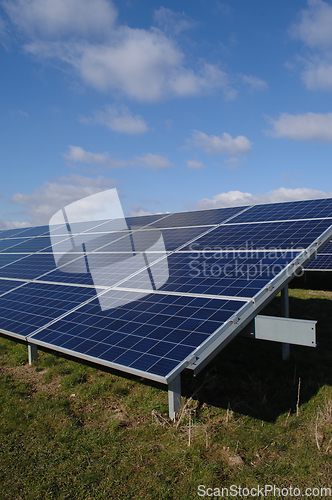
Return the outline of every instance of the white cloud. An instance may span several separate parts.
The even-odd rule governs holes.
[[[193,28],[197,23],[183,13],[176,13],[169,9],[164,7],[160,7],[159,9],[154,11],[154,20],[157,25],[167,33],[171,35],[177,35],[183,31]]]
[[[101,91],[114,90],[139,101],[155,101],[165,96],[192,96],[218,88],[222,90],[226,100],[233,99],[237,91],[229,84],[229,76],[216,65],[201,63],[197,71],[186,67],[184,63],[184,55],[173,40],[167,37],[159,30],[151,31],[120,27],[107,43],[95,43],[71,41],[65,42],[53,42],[37,40],[26,44],[24,48],[27,52],[44,59],[59,59],[73,67],[82,79],[86,83]]]
[[[226,163],[228,169],[231,170],[235,170],[241,166],[242,164],[242,163],[239,158],[235,157],[231,157],[229,158],[224,160],[224,163]]]
[[[303,66],[302,73],[302,79],[309,91],[318,89],[330,91],[332,90],[332,5],[322,0],[308,0],[308,5],[306,9],[302,9],[298,22],[292,25],[289,29],[290,36],[303,42],[307,50],[304,56],[298,57],[298,59]]]
[[[131,208],[129,216],[139,216],[150,215],[153,213],[139,205],[131,205],[130,210]]]
[[[94,113],[93,117],[89,118],[82,118],[81,122],[88,124],[99,124],[104,125],[111,130],[120,133],[139,135],[148,131],[147,123],[138,115],[134,116],[127,107],[123,106],[119,108],[112,106],[108,106],[105,111],[98,111]]]
[[[332,54],[330,56],[326,56],[325,59],[319,56],[315,57],[311,57],[304,61],[305,70],[302,73],[302,79],[306,86],[310,90],[316,90],[318,89],[326,91],[332,91],[332,62],[330,61]]]
[[[302,40],[307,45],[311,47],[318,47],[323,48],[332,46],[332,32],[331,28],[332,24],[332,6],[328,3],[321,0],[308,0],[308,8],[302,9],[298,23],[293,24],[290,28],[290,34],[293,38]]]
[[[3,38],[6,34],[6,24],[4,20],[0,17],[0,38]]]
[[[25,221],[22,222],[9,220],[0,219],[0,229],[17,229],[31,226],[31,222]]]
[[[165,168],[172,167],[173,165],[166,157],[159,155],[150,153],[143,156],[137,156],[132,160],[127,163],[130,165],[137,166],[154,170],[161,170]]]
[[[187,165],[190,170],[196,170],[204,168],[206,168],[206,166],[203,162],[195,160],[186,160]]]
[[[198,209],[214,208],[232,206],[246,205],[254,203],[253,197],[250,193],[246,193],[238,191],[230,191],[226,193],[221,193],[216,195],[211,199],[206,198],[199,200],[196,204]]]
[[[64,155],[65,159],[70,161],[87,163],[91,164],[92,163],[94,164],[105,163],[109,158],[107,153],[94,153],[86,151],[82,148],[78,146],[74,146],[70,145],[69,148],[69,152]]]
[[[212,199],[207,198],[197,201],[195,208],[201,209],[247,205],[266,203],[312,199],[321,198],[332,197],[332,192],[328,193],[318,190],[307,188],[297,188],[293,189],[281,187],[280,189],[270,191],[266,194],[252,194],[247,192],[235,191],[229,191],[215,195]]]
[[[66,36],[78,35],[83,36],[107,34],[113,26],[117,16],[117,12],[112,3],[105,0],[3,0],[2,5],[13,22],[25,33],[30,36],[39,37],[47,39],[51,39]]]
[[[314,199],[321,198],[332,197],[332,192],[327,193],[323,191],[310,188],[304,188],[304,187],[292,189],[290,188],[284,188],[282,187],[278,189],[270,191],[267,196],[271,202],[292,201],[299,200]]]
[[[64,154],[64,157],[67,161],[72,162],[87,163],[85,164],[100,165],[105,166],[109,168],[117,168],[125,166],[126,162],[124,160],[114,159],[110,159],[108,152],[102,153],[94,153],[86,151],[82,148],[78,146],[74,146],[70,145],[68,152]]]
[[[94,153],[87,151],[85,151],[82,147],[69,145],[69,151],[63,156],[67,161],[71,161],[77,163],[83,163],[97,165],[101,165],[110,168],[118,168],[127,166],[131,166],[147,168],[154,170],[159,170],[174,166],[166,157],[156,154],[149,153],[142,156],[137,156],[131,160],[111,159],[108,153]]]
[[[99,45],[86,45],[79,56],[75,53],[71,62],[75,65],[84,80],[96,88],[102,90],[112,89],[120,91],[130,97],[142,101],[154,101],[166,96],[192,96],[218,88],[222,89],[226,99],[232,98],[237,92],[229,85],[229,76],[215,65],[207,64],[202,64],[198,72],[184,66],[184,55],[173,41],[165,36],[162,32],[156,31],[135,30],[128,28],[119,29],[121,35],[115,44]]]
[[[19,109],[17,110],[11,110],[10,113],[12,115],[16,115],[21,116],[27,118],[29,117],[28,113]]]
[[[17,193],[12,196],[11,201],[23,207],[24,207],[21,213],[29,218],[32,225],[37,225],[48,224],[50,217],[57,211],[63,207],[73,202],[82,198],[110,188],[117,184],[116,180],[100,176],[96,178],[92,178],[79,175],[73,175],[69,176],[63,176],[58,178],[52,182],[47,182],[42,186],[36,189],[31,194]]]
[[[245,84],[249,85],[250,91],[258,91],[265,90],[268,86],[267,82],[254,76],[250,75],[242,75],[242,79]]]
[[[245,155],[250,153],[252,144],[245,136],[238,136],[234,138],[229,134],[225,132],[220,136],[214,136],[216,135],[209,136],[202,132],[194,130],[189,144],[195,147],[202,149],[207,153],[212,155],[217,154]]]
[[[113,89],[120,90],[131,98],[149,101],[159,99],[166,90],[169,83],[169,72],[177,74],[181,66],[183,56],[172,41],[168,39],[161,33],[126,28],[122,28],[119,32],[119,36],[113,43],[101,45],[87,45],[83,47],[80,55],[72,61],[84,80],[96,88],[102,90]]]
[[[178,14],[162,7],[155,14],[155,18],[165,31],[152,26],[150,29],[135,29],[128,26],[116,24],[116,9],[110,1],[102,0],[3,0],[3,5],[12,22],[25,37],[24,51],[42,59],[59,60],[73,68],[77,75],[86,83],[99,90],[105,91],[110,90],[140,101],[155,101],[168,96],[190,96],[221,89],[226,100],[233,99],[238,91],[232,87],[229,75],[220,69],[219,64],[208,64],[202,59],[191,65],[186,63],[185,55],[173,36],[168,32],[177,33],[193,25],[183,14]]]
[[[283,112],[278,120],[268,119],[271,123],[274,130],[266,132],[274,137],[286,137],[295,140],[322,141],[327,142],[332,142],[332,113],[321,114],[317,113],[309,113],[293,115]]]

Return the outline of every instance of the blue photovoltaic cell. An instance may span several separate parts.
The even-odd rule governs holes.
[[[33,253],[38,252],[43,250],[48,252],[52,252],[51,242],[49,236],[41,236],[39,237],[32,237],[27,239],[21,238],[12,238],[4,240],[0,240],[0,250],[3,252],[9,253],[13,252],[18,253]]]
[[[73,234],[87,233],[92,232],[104,232],[108,233],[112,231],[119,231],[127,228],[124,217],[123,218],[115,219],[95,221],[71,222],[66,229],[70,228],[70,232]],[[65,233],[67,230],[63,228],[56,232]]]
[[[26,241],[30,241],[28,239],[20,238],[10,238],[6,239],[0,240],[0,252],[15,252],[14,248],[18,245],[21,244]]]
[[[0,279],[0,297],[4,294],[18,287],[22,286],[22,282],[19,281],[9,280]],[[0,332],[2,328],[1,320],[0,323]],[[1,302],[0,300],[0,304],[1,306]]]
[[[144,227],[148,225],[150,225],[157,222],[158,221],[166,220],[172,214],[158,214],[154,215],[148,215],[137,217],[127,217],[126,220],[127,225],[129,229],[133,226],[135,226],[139,225],[140,227]]]
[[[330,240],[323,248],[319,253],[328,254],[332,254],[332,243]]]
[[[321,218],[332,217],[332,199],[323,199],[319,200],[308,200],[283,203],[279,203],[256,205],[252,207],[247,211],[235,217],[231,222],[237,223],[266,221],[289,220],[294,219]]]
[[[34,254],[28,255],[14,254],[0,254],[0,277],[13,278],[19,278],[24,280],[35,279],[44,274],[56,269],[53,254]],[[9,262],[11,258],[13,262]]]
[[[312,259],[305,267],[305,270],[327,271],[331,271],[332,269],[332,254],[318,254],[316,258]]]
[[[13,237],[21,237],[21,234],[23,237],[23,233],[29,229],[33,229],[31,228],[22,228],[18,229],[9,229],[1,231],[0,235],[0,239],[3,239]]]
[[[152,224],[155,227],[159,228],[192,226],[215,225],[223,223],[237,214],[243,211],[247,207],[243,206],[244,207],[236,207],[215,209],[189,212],[176,213],[172,214],[165,218]]]
[[[36,226],[34,227],[23,227],[19,229],[5,229],[1,231],[0,232],[0,240],[4,239],[5,238],[18,238],[16,237],[23,238],[30,238],[34,236],[40,236],[44,234],[48,234],[49,230],[48,226]]]
[[[181,293],[220,295],[243,297],[252,297],[272,279],[280,273],[299,253],[294,251],[286,252],[232,252],[228,255],[223,255],[217,252],[210,252],[190,254],[178,252],[167,257],[170,277],[166,284],[159,290]],[[144,273],[140,273],[122,283],[122,287],[137,289],[143,289],[146,279]],[[155,280],[158,275],[158,264],[150,266]]]
[[[331,225],[331,220],[310,220],[308,221],[297,221],[253,224],[231,225],[226,225],[218,227],[208,234],[198,239],[193,244],[181,249],[194,252],[203,251],[206,249],[214,250],[223,249],[227,250],[248,249],[281,249],[306,248]]]
[[[168,229],[163,229],[161,233],[165,244],[166,251],[172,251],[203,234],[210,228],[202,225],[201,227],[191,227]],[[123,237],[120,233],[116,233],[116,240],[108,243],[110,237],[106,236],[99,238],[96,243],[94,240],[86,244],[86,250],[89,251],[91,246],[95,253],[102,252],[124,251],[128,251],[128,248],[132,248],[130,236],[126,234]],[[149,234],[154,230],[151,229],[138,230],[141,236],[145,234],[147,239],[149,238]]]
[[[97,301],[93,301],[70,314],[60,321],[34,335],[33,339],[56,346],[61,350],[67,349],[102,360],[126,366],[157,375],[165,376],[228,319],[245,302],[229,301],[214,299],[152,294],[121,307],[101,312]],[[114,294],[122,294],[127,292],[115,291]]]
[[[106,235],[89,241],[85,246],[87,253],[86,259],[90,267],[104,268],[105,286],[113,285],[121,281],[137,271],[136,261],[130,258],[136,253],[132,251],[128,253],[128,249],[135,249],[135,246],[128,235],[119,232],[112,233],[110,238]],[[182,229],[178,228],[174,229],[166,229],[162,231],[163,240],[165,245],[166,251],[172,251],[185,243],[207,231],[208,227],[191,227]],[[73,283],[89,285],[93,285],[92,279],[90,273],[78,273],[66,272],[69,267],[65,265],[54,269],[45,276],[40,274],[40,280],[58,283]],[[122,256],[121,265],[118,264],[110,269],[107,267],[114,262],[114,258],[111,253],[115,251],[127,252]],[[160,258],[160,253],[152,252],[148,250],[150,263]],[[145,235],[147,240],[154,231],[150,230],[137,231],[141,234]],[[83,261],[84,257],[80,257],[74,253],[75,262]],[[139,269],[143,269],[147,266],[143,260]],[[6,276],[10,276],[10,270],[8,270]],[[109,239],[113,240],[115,237],[115,240],[108,244]],[[93,253],[88,253],[93,249]],[[44,272],[48,271],[44,268]]]
[[[25,258],[30,254],[12,254],[14,253],[8,254],[1,254],[0,252],[0,278],[2,275],[2,269],[14,263],[19,261],[24,258]],[[14,277],[16,278],[18,277],[17,273]]]
[[[0,321],[1,329],[15,334],[24,337],[30,334],[83,302],[95,296],[95,289],[78,287],[35,283],[31,282],[25,284],[1,297],[0,304]]]
[[[38,227],[22,228],[22,231],[19,232],[19,236],[22,237],[33,237],[45,235],[48,235],[49,231],[49,227],[47,226],[36,226]],[[2,236],[0,233],[0,238],[2,238]]]
[[[332,271],[332,244],[330,241],[316,256],[316,257],[311,260],[305,267],[306,270],[328,271]]]
[[[61,284],[76,284],[88,286],[93,286],[93,283],[91,275],[89,272],[83,273],[79,273],[65,272],[60,269],[56,268],[53,260],[53,267],[54,269],[48,272],[45,269],[45,274],[40,273],[36,279],[38,281],[44,281]],[[84,258],[81,257],[79,260],[83,262]]]

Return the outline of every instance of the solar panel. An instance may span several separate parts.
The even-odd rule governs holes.
[[[49,230],[47,226],[0,231],[0,327],[2,332],[30,343],[164,383],[169,384],[187,367],[197,371],[246,324],[284,287],[299,268],[307,263],[332,235],[332,199],[325,199],[198,211],[127,218],[125,227],[120,219],[58,224]]]
[[[316,256],[305,266],[305,270],[312,271],[332,271],[332,242],[330,242],[319,252],[318,252]]]
[[[249,211],[238,215],[231,221],[236,223],[245,222],[273,221],[303,219],[331,218],[332,215],[330,199],[321,199],[317,200],[312,200],[263,204],[252,206]]]

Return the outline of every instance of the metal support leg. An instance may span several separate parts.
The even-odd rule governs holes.
[[[288,285],[285,285],[281,292],[282,306],[282,313],[284,317],[289,318],[289,302]],[[282,359],[287,361],[290,357],[290,345],[287,343],[282,343]]]
[[[181,406],[181,378],[180,373],[178,376],[171,381],[168,385],[168,389],[169,411],[169,415],[170,419],[175,420],[176,413],[180,410]]]
[[[28,344],[28,359],[29,365],[32,365],[33,361],[36,361],[38,358],[38,350],[36,345],[34,344]]]

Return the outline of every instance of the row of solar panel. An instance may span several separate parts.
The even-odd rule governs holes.
[[[185,245],[182,249],[188,251],[202,251],[207,247],[228,249],[273,248],[285,249],[304,248],[316,237],[324,231],[329,225],[331,219],[309,220],[286,222],[262,223],[256,224],[228,225],[185,228],[163,229],[162,233],[167,251],[173,251]],[[23,240],[16,238],[11,238],[0,240],[0,253],[32,253],[41,252],[52,253],[61,250],[62,238],[59,242],[59,249],[56,243],[52,248],[49,236],[42,236]],[[93,252],[127,252],[131,247],[129,234],[122,235],[116,234],[106,235],[93,244]],[[148,231],[143,229],[137,232],[144,237],[148,238]],[[190,246],[189,242],[199,238],[199,245]],[[89,252],[88,243],[85,249]]]
[[[282,268],[297,256],[300,252],[286,252],[260,253],[256,255],[244,254],[237,256],[216,257],[212,254],[207,254],[194,258],[188,253],[175,252],[167,257],[169,276],[167,283],[160,289],[164,291],[173,291],[199,294],[228,295],[251,297],[271,279],[280,272]],[[19,276],[19,280],[32,280],[62,284],[77,284],[89,287],[94,286],[90,273],[66,273],[54,268],[54,261],[52,255],[39,254],[20,259],[0,269],[0,278],[14,279]],[[129,278],[129,260],[128,267],[121,265],[119,270],[105,267],[103,270],[105,286],[109,283],[121,281],[122,275],[126,277],[122,282],[122,286],[135,289],[145,289],[146,276],[143,271]],[[162,271],[157,262],[150,267],[155,280]],[[2,258],[7,256],[0,256],[0,265],[3,264]]]
[[[129,227],[137,225],[144,226],[153,224],[155,228],[163,228],[193,226],[210,225],[216,225],[222,223],[237,223],[302,219],[315,218],[323,218],[332,217],[332,212],[329,199],[323,199],[321,200],[311,200],[250,206],[225,208],[169,214],[163,214],[151,215],[140,217],[130,217],[125,220]],[[44,235],[48,235],[48,226],[35,227],[15,229],[9,229],[0,231],[0,239],[15,237],[26,238]],[[83,223],[82,230],[84,231],[93,230],[104,232],[111,230],[114,226],[108,221]],[[61,226],[59,230],[66,235],[65,227]],[[75,233],[75,224],[74,222],[72,230]],[[82,223],[76,223],[76,229],[78,225]]]
[[[179,295],[151,294],[123,306],[101,313],[94,289],[50,284],[27,283],[17,288],[17,282],[0,280],[1,301],[0,306],[1,329],[23,337],[31,336],[37,341],[48,344],[54,344],[65,349],[77,350],[90,356],[122,364],[127,363],[129,356],[134,368],[148,371],[153,369],[154,373],[161,374],[160,367],[168,371],[205,340],[212,333],[245,302],[200,297],[188,297]],[[132,292],[114,290],[112,293],[122,299],[124,295]]]
[[[170,279],[162,289],[166,291],[189,292],[198,294],[229,295],[251,297],[299,253],[294,251],[259,253],[252,255],[256,246],[263,247],[262,242],[268,240],[277,247],[286,248],[291,238],[293,244],[288,247],[305,247],[325,230],[330,224],[330,220],[259,224],[254,233],[251,226],[218,227],[196,241],[194,250],[187,245],[183,249],[191,253],[175,252],[167,257],[170,274]],[[63,272],[55,267],[53,255],[44,253],[23,255],[0,253],[0,277],[9,279],[16,278],[23,280],[33,279],[57,283],[71,283],[94,287],[90,273]],[[112,284],[122,281],[122,286],[137,289],[144,288],[144,278],[142,273],[131,278],[127,278],[132,274],[131,259],[122,260],[121,266],[108,270],[105,265],[105,287],[109,282],[108,273],[112,273]],[[163,231],[166,242],[166,248],[170,250],[197,234],[197,227],[193,230],[169,230],[172,234],[176,231],[178,237],[171,239],[167,234],[167,230]],[[221,244],[233,240],[233,248],[242,248],[247,244],[248,251],[234,256],[228,245]],[[228,246],[228,252],[226,256],[218,252],[218,248]],[[151,256],[150,262],[156,261],[161,257],[158,253]],[[104,255],[100,254],[100,267],[104,262]],[[81,261],[85,257],[74,257]],[[273,235],[279,235],[277,240]],[[239,234],[238,240],[234,237]]]
[[[206,342],[213,333],[257,293],[299,253],[296,249],[307,247],[329,227],[332,221],[321,218],[332,216],[332,200],[316,200],[312,202],[304,202],[231,208],[179,214],[151,216],[127,220],[128,226],[134,229],[151,223],[151,228],[161,228],[167,252],[169,279],[158,291],[141,293],[147,280],[143,270],[132,277],[131,259],[123,260],[117,271],[111,270],[113,282],[118,278],[122,285],[111,289],[97,288],[97,292],[112,300],[113,308],[101,311],[92,279],[89,273],[66,273],[56,269],[47,227],[25,229],[0,233],[0,326],[4,331],[52,348],[119,366],[126,371],[134,370],[150,375],[164,377],[181,364],[194,349]],[[103,266],[105,251],[113,252],[114,238],[109,241],[103,239],[94,251]],[[150,254],[151,271],[156,278],[162,270],[157,263],[161,253]],[[87,232],[112,229],[114,224],[106,222],[88,224]],[[284,251],[254,251],[258,248],[279,249]],[[62,226],[57,233],[71,238]],[[220,247],[228,249],[227,255],[219,252]],[[121,246],[117,235],[116,253]],[[122,234],[119,238],[128,239],[128,234]],[[106,284],[110,277],[104,271]],[[286,222],[256,222],[277,220]],[[233,254],[233,249],[239,249],[240,253]],[[123,248],[130,246],[122,240]],[[78,259],[86,259],[78,254]]]

